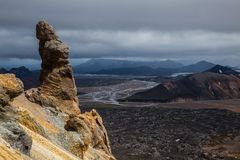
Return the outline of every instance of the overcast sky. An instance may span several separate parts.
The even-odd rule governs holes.
[[[17,64],[25,63],[30,64],[38,64],[39,57],[38,52],[38,43],[35,37],[35,25],[39,20],[44,19],[55,27],[62,40],[70,46],[73,62],[77,63],[80,58],[107,58],[111,57],[116,58],[145,59],[172,59],[190,63],[199,60],[207,60],[219,63],[233,65],[240,65],[240,0],[0,0],[0,62],[5,65],[10,62]],[[12,61],[6,61],[9,57]],[[25,60],[18,60],[20,58]]]

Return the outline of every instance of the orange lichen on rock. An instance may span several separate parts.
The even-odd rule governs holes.
[[[3,88],[10,97],[12,98],[18,95],[23,92],[23,83],[17,78],[16,77],[14,74],[0,74],[0,86],[3,87]]]
[[[83,114],[77,115],[79,116],[74,115],[70,115],[68,121],[66,122],[65,129],[69,131],[74,131],[81,135],[82,139],[82,143],[78,145],[73,146],[73,150],[77,155],[79,151],[80,152],[84,155],[91,147],[109,156],[108,160],[109,159],[114,159],[112,155],[108,137],[107,132],[103,124],[102,118],[100,116],[96,111],[97,110],[92,110],[91,112],[87,112]],[[78,146],[80,147],[77,149]]]
[[[19,110],[18,113],[18,122],[20,123],[34,132],[39,134],[45,137],[47,136],[43,128],[30,114],[27,110]]]

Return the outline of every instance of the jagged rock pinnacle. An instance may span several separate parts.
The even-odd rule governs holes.
[[[42,61],[40,77],[40,85],[37,92],[38,96],[36,93],[32,94],[35,100],[40,102],[60,109],[69,113],[75,112],[76,113],[80,113],[78,106],[79,105],[77,95],[77,91],[74,79],[71,64],[70,66],[68,58],[69,56],[69,50],[68,46],[61,41],[60,40],[55,31],[54,28],[45,21],[40,21],[36,26],[36,36],[39,41],[39,53],[41,57]]]

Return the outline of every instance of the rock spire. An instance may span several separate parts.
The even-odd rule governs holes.
[[[40,21],[36,26],[36,36],[39,41],[39,53],[42,60],[41,70],[40,75],[40,85],[36,91],[32,90],[32,93],[27,96],[36,101],[41,102],[45,106],[49,106],[57,108],[67,113],[72,113],[76,114],[80,113],[78,100],[77,95],[77,89],[75,83],[71,66],[68,59],[69,55],[69,50],[68,46],[61,41],[57,35],[54,28],[45,21]]]

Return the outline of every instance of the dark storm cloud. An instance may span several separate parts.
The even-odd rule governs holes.
[[[155,57],[162,58],[203,57],[240,57],[240,0],[234,0],[166,0],[123,0],[119,1],[113,0],[69,0],[65,1],[61,0],[0,0],[0,56],[14,58],[29,58],[38,59],[37,46],[34,30],[36,22],[41,19],[46,19],[56,27],[63,40],[69,44],[72,52],[71,57],[76,58],[107,57]]]
[[[43,18],[47,19],[55,25],[62,28],[93,29],[118,29],[123,30],[142,28],[146,28],[163,29],[167,30],[172,29],[196,29],[230,31],[240,31],[240,25],[239,19],[240,11],[240,0],[232,0],[228,1],[224,0],[162,0],[123,0],[119,1],[115,0],[46,0],[1,0],[0,13],[1,25],[8,27],[30,27],[35,24],[37,20]]]

